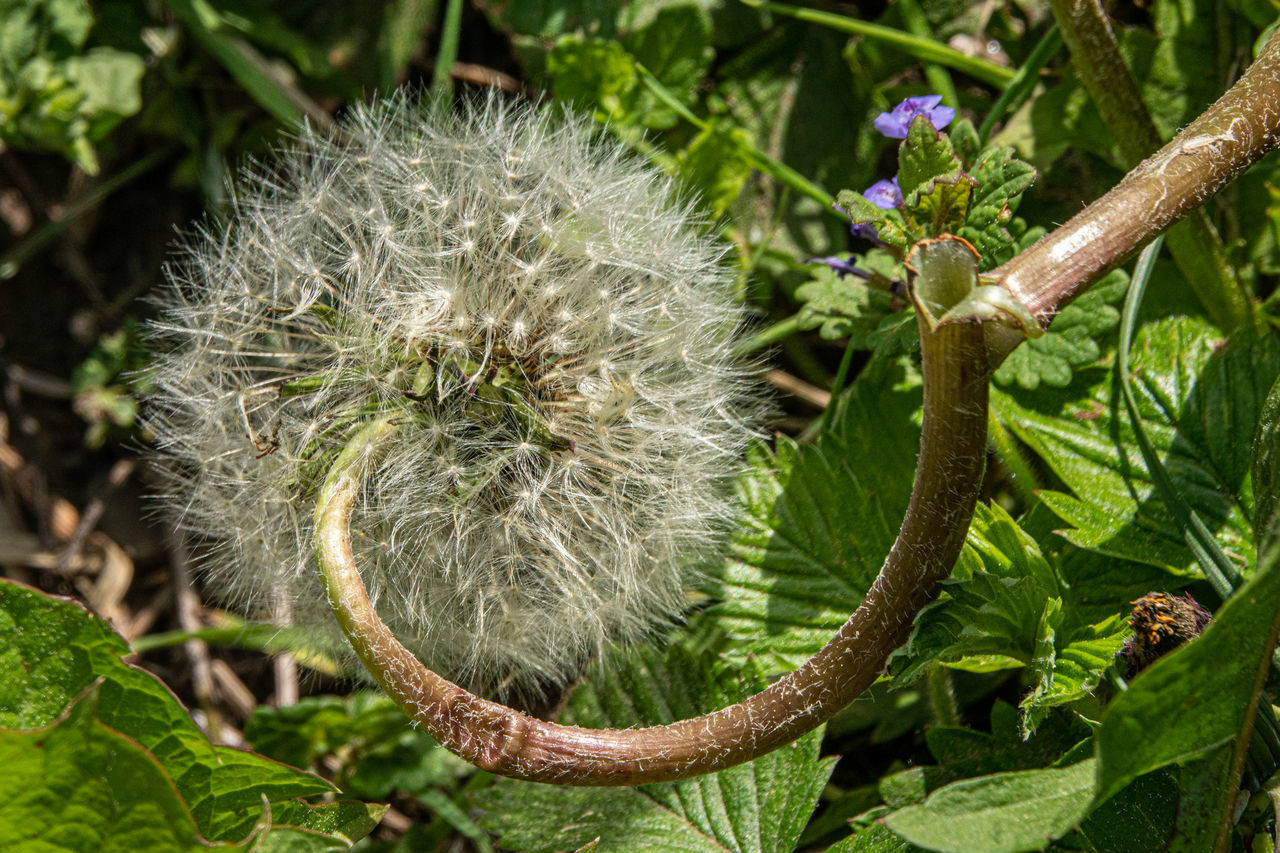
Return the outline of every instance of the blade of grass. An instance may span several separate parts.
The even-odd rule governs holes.
[[[842,216],[834,210],[835,198],[829,193],[786,165],[770,157],[753,145],[742,143],[744,152],[753,167],[773,177],[785,185],[820,202],[835,215]],[[635,68],[642,82],[657,98],[672,109],[682,118],[701,130],[708,130],[709,124],[694,114],[659,81],[650,71],[637,62]]]
[[[380,64],[381,86],[384,91],[389,91],[396,86],[402,73],[407,69],[414,50],[433,26],[439,5],[438,0],[396,0],[387,6],[380,42]]]
[[[1188,546],[1216,592],[1224,602],[1242,582],[1240,574],[1196,513],[1186,503],[1177,490],[1145,432],[1130,382],[1129,352],[1143,295],[1164,239],[1161,234],[1141,253],[1131,280],[1122,311],[1116,367],[1117,378],[1138,445],[1157,492],[1174,517]]]
[[[1056,23],[1051,26],[1016,72],[1014,77],[1006,86],[991,108],[978,130],[979,136],[984,144],[988,141],[996,123],[1007,113],[1017,109],[1031,93],[1039,79],[1041,70],[1060,49],[1063,43],[1061,33]]]
[[[457,59],[460,34],[462,7],[462,0],[448,0],[432,81],[432,92],[439,96],[450,96],[453,90],[452,69]]]
[[[176,154],[178,145],[155,150],[100,182],[64,209],[60,216],[45,223],[0,257],[0,280],[12,278],[19,270],[22,264],[42,251],[59,237],[73,222],[93,210],[112,194]]]
[[[793,315],[771,325],[742,343],[740,350],[744,354],[754,352],[768,347],[784,339],[798,331],[799,327],[799,315]]]
[[[304,117],[323,127],[330,127],[332,119],[295,85],[284,79],[268,60],[251,45],[238,36],[228,35],[224,30],[229,29],[216,10],[202,0],[162,0],[199,44],[208,51],[256,102],[285,125],[294,128],[302,126]]]
[[[984,82],[999,87],[1007,85],[1014,77],[1014,71],[987,60],[971,56],[936,41],[881,25],[866,22],[833,13],[772,2],[760,2],[756,0],[743,0],[744,4],[777,14],[827,26],[840,31],[871,38],[896,47],[924,62],[932,62],[959,71]]]
[[[181,645],[193,639],[214,645],[269,654],[285,652],[292,653],[300,663],[315,671],[331,675],[339,675],[340,669],[333,660],[310,645],[311,638],[305,631],[269,624],[246,623],[204,628],[192,631],[180,630],[144,635],[131,642],[132,651],[141,654]]]

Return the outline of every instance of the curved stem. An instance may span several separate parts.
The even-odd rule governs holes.
[[[1118,185],[1071,220],[1004,265],[983,276],[985,280],[1001,283],[1047,327],[1055,315],[1099,278],[1156,235],[1193,210],[1280,142],[1280,33],[1271,35],[1259,57],[1232,88],[1173,140],[1130,172]]]
[[[863,602],[834,638],[805,664],[758,694],[712,714],[647,729],[591,730],[541,721],[469,693],[428,669],[397,641],[373,608],[354,562],[349,524],[367,469],[396,425],[389,416],[363,426],[337,458],[322,489],[316,511],[317,560],[335,616],[365,667],[404,711],[447,748],[484,769],[512,777],[571,785],[629,785],[678,779],[719,770],[758,757],[814,729],[863,692],[878,677],[889,654],[907,640],[915,615],[936,595],[936,583],[949,574],[963,544],[980,485],[985,460],[988,378],[983,325],[964,321],[921,328],[924,378],[924,418],[920,458],[911,499],[897,542]]]

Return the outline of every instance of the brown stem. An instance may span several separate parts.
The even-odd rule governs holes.
[[[1053,13],[1073,58],[1075,68],[1115,141],[1127,168],[1134,166],[1160,147],[1161,136],[1143,99],[1142,93],[1122,55],[1109,19],[1098,0],[1052,0]],[[1170,233],[1168,243],[1171,254],[1215,323],[1228,332],[1250,320],[1250,306],[1247,296],[1231,271],[1222,242],[1207,214],[1197,208]]]
[[[1172,141],[1129,173],[1115,188],[1033,246],[983,278],[1000,283],[1047,328],[1053,317],[1099,278],[1156,235],[1201,204],[1275,146],[1280,138],[1280,33],[1271,35],[1261,54],[1234,86]]]
[[[422,665],[392,634],[373,609],[353,558],[349,522],[365,473],[384,438],[396,429],[391,417],[372,422],[343,449],[323,487],[316,511],[317,558],[335,616],[366,668],[401,708],[443,745],[483,769],[516,778],[581,786],[629,785],[678,779],[715,771],[756,758],[816,728],[861,693],[878,677],[889,654],[907,640],[915,615],[934,597],[936,584],[950,572],[962,546],[977,496],[985,459],[988,381],[983,326],[972,321],[923,328],[924,416],[921,452],[911,500],[897,542],[862,604],[830,642],[801,667],[753,697],[705,716],[641,730],[591,730],[541,721],[463,690]]]

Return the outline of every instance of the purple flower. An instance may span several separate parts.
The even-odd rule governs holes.
[[[842,276],[854,276],[868,281],[871,277],[869,273],[854,266],[849,261],[833,256],[827,257],[817,257],[804,259],[801,263],[821,263],[826,265]]]
[[[881,180],[866,189],[862,194],[865,199],[881,209],[890,210],[896,208],[902,201],[902,195],[895,175],[891,180]]]
[[[956,111],[952,108],[941,106],[942,95],[927,95],[907,99],[893,108],[890,112],[881,113],[874,121],[875,129],[888,138],[903,139],[907,137],[909,127],[916,115],[924,115],[937,130],[943,128],[953,120]]]

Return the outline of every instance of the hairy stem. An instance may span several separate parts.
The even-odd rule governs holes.
[[[936,583],[949,574],[963,543],[979,489],[985,458],[988,383],[983,326],[970,321],[923,328],[924,416],[920,461],[909,507],[896,543],[861,606],[828,644],[800,668],[753,697],[705,716],[641,730],[591,730],[545,722],[473,695],[426,668],[391,634],[372,606],[352,555],[350,518],[367,471],[387,437],[397,429],[394,417],[383,417],[364,426],[339,454],[321,491],[316,511],[317,560],[336,619],[366,668],[403,710],[443,745],[483,769],[517,778],[582,786],[629,785],[678,779],[715,771],[759,757],[815,728],[859,695],[878,677],[889,654],[908,638],[915,615],[936,595]]]
[[[1153,237],[1196,208],[1280,142],[1280,34],[1272,34],[1259,57],[1229,91],[1167,145],[1128,174],[1115,188],[1023,253],[983,277],[999,283],[1032,312],[1044,329],[1061,309]]]
[[[1121,53],[1108,17],[1097,0],[1052,0],[1053,11],[1075,63],[1076,69],[1119,149],[1127,167],[1134,166],[1160,147],[1161,138],[1137,84]],[[1204,210],[1195,210],[1169,234],[1169,247],[1173,257],[1214,322],[1226,332],[1250,321],[1249,300],[1231,271],[1221,239]]]

